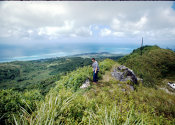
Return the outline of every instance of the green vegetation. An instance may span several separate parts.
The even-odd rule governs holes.
[[[57,84],[54,89],[56,89],[60,87],[61,85],[65,87],[66,88],[72,89],[73,91],[77,91],[83,82],[88,78],[92,81],[92,76],[93,72],[91,67],[90,66],[86,66],[82,68],[80,68],[72,72],[67,74],[67,75],[62,77],[57,83]],[[103,74],[106,72],[104,71],[111,69],[111,68],[114,64],[115,62],[111,60],[108,59],[104,60],[105,61],[99,63],[100,71],[98,75],[99,77],[99,79],[101,79]]]
[[[143,54],[141,56],[141,52],[140,48],[139,48],[135,50],[130,54],[120,59],[119,58],[119,63],[125,65],[133,70],[136,74],[138,76],[144,80],[144,85],[153,87],[154,86],[157,84],[160,84],[163,78],[170,77],[175,75],[175,52],[172,51],[167,49],[162,49],[157,46],[144,46],[142,49]]]
[[[78,92],[76,85],[77,86],[84,81],[82,79],[89,77],[90,67],[84,67],[71,72],[61,78],[57,83],[56,87],[49,92],[46,96],[44,102],[38,106],[36,111],[31,114],[25,113],[20,117],[14,117],[16,124],[53,124],[116,124],[128,124],[126,125],[135,124],[173,124],[175,121],[174,117],[175,115],[175,110],[174,106],[175,102],[173,96],[161,90],[157,90],[153,88],[146,88],[142,86],[138,86],[136,91],[129,91],[123,92],[118,85],[118,83],[123,84],[117,81],[111,81],[105,82],[102,78],[99,83],[104,82],[100,85],[93,85],[89,89],[85,90],[80,90],[80,88]],[[108,59],[100,63],[100,69],[102,69],[102,74],[109,71],[115,63],[114,61]],[[123,82],[124,86],[122,87],[127,88]]]
[[[19,117],[14,116],[15,124],[32,124],[30,125],[38,124],[99,124],[124,124],[128,125],[133,124],[175,124],[175,106],[174,108],[175,101],[173,96],[161,90],[157,90],[153,88],[148,88],[141,86],[143,85],[137,86],[137,91],[130,91],[125,84],[118,81],[112,81],[110,80],[105,82],[101,77],[100,83],[103,83],[98,85],[93,85],[88,89],[84,90],[78,89],[79,85],[85,78],[89,77],[90,67],[84,67],[76,70],[62,77],[57,83],[56,87],[49,92],[45,97],[45,101],[37,106],[37,110],[31,114],[25,113]],[[102,74],[109,72],[113,65],[116,65],[114,61],[108,59],[101,62],[100,67],[102,70]],[[123,84],[123,88],[128,89],[124,93],[118,85],[118,83]],[[82,74],[81,76],[78,74]]]
[[[85,63],[87,61],[79,61],[87,58],[74,57],[72,58],[64,58],[68,61],[63,60],[58,64],[52,60],[40,60],[40,65],[43,64],[43,72],[45,67],[47,67],[47,73],[52,75],[42,82],[42,87],[37,84],[28,84],[29,89],[22,92],[18,92],[14,90],[1,90],[0,95],[0,124],[32,125],[45,124],[67,124],[65,125],[73,124],[75,125],[80,124],[84,125],[88,124],[99,125],[109,125],[122,124],[129,125],[133,124],[160,125],[175,125],[175,95],[167,92],[158,88],[148,87],[146,86],[159,86],[161,80],[168,78],[175,78],[174,69],[174,52],[170,50],[162,49],[156,46],[145,46],[143,49],[143,56],[140,55],[140,49],[136,49],[129,55],[122,58],[117,62],[110,59],[100,59],[99,64],[100,69],[99,76],[99,84],[95,85],[91,83],[90,87],[86,89],[80,89],[80,87],[88,77],[92,82],[92,67]],[[113,68],[121,64],[123,64],[134,70],[135,73],[140,77],[144,79],[144,84],[140,83],[134,86],[136,91],[133,91],[127,86],[128,82],[120,82],[114,79],[111,75]],[[67,68],[70,65],[74,66],[76,68]],[[33,65],[33,70],[29,71],[29,74],[35,69]],[[78,67],[77,61],[81,63]],[[45,92],[45,96],[40,95]],[[48,88],[49,84],[53,87]],[[74,64],[71,64],[73,59]],[[37,61],[31,63],[38,63]],[[127,91],[123,91],[124,88]],[[47,90],[44,92],[43,89]]]
[[[45,59],[30,61],[18,61],[6,63],[0,63],[0,89],[12,89],[16,91],[20,91],[22,92],[26,90],[39,89],[42,95],[46,95],[47,93],[50,89],[51,88],[55,86],[55,82],[59,80],[61,76],[80,67],[91,65],[91,58],[73,57],[61,57],[59,58],[55,58]],[[112,57],[108,57],[115,60],[121,57],[122,56],[117,55],[115,56],[113,55]],[[107,57],[103,56],[100,56],[100,54],[97,59],[98,61],[103,60]]]
[[[66,72],[69,72],[76,69],[76,68],[88,65],[92,64],[91,63],[91,59],[87,58],[86,59],[79,57],[70,58],[66,58],[62,57],[64,58],[49,59],[32,61],[19,61],[7,63],[4,63],[0,64],[0,89],[12,89],[18,91],[22,91],[35,89],[36,88],[40,90],[42,94],[46,94],[50,89],[50,88],[55,86],[55,81],[58,81],[62,75],[66,74]]]
[[[14,65],[0,65],[0,71],[1,69],[0,73],[1,71],[0,76],[0,81],[9,79],[13,79],[12,80],[16,77],[20,75],[20,71],[18,67]]]
[[[19,115],[23,114],[23,111],[27,111],[28,113],[32,113],[36,108],[37,104],[39,104],[42,99],[43,101],[43,97],[38,90],[35,90],[23,92],[23,93],[11,90],[0,90],[0,124],[6,124],[13,123],[13,115]]]

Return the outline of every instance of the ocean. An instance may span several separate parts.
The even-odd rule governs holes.
[[[139,48],[136,46],[126,46],[115,44],[110,44],[92,43],[86,43],[82,44],[78,43],[77,44],[73,43],[65,44],[62,44],[64,43],[53,46],[36,46],[28,47],[12,45],[11,46],[7,45],[0,45],[0,60],[1,64],[2,62],[21,61],[35,60],[42,59],[58,57],[69,56],[77,54],[87,53],[98,52],[107,52],[115,54],[128,54],[134,50],[132,49]]]

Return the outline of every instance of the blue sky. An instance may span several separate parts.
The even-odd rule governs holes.
[[[175,10],[175,2],[173,2],[172,8]]]
[[[42,58],[60,56],[91,52],[100,52],[125,53],[129,53],[134,49],[140,47],[141,37],[143,36],[145,45],[157,45],[164,48],[170,48],[175,49],[175,2],[170,1],[166,2],[157,1],[127,2],[117,2],[105,1],[97,2],[93,1],[85,2],[80,1],[74,2],[46,2],[48,1],[40,2],[36,2],[32,1],[28,2],[21,2],[17,1],[9,2],[0,1],[0,6],[0,60],[9,59],[11,60],[31,57],[32,58]]]

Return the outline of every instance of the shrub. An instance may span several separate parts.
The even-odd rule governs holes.
[[[78,69],[73,71],[69,73],[68,72],[66,76],[62,76],[60,80],[57,83],[56,89],[60,84],[63,84],[66,88],[70,88],[74,90],[75,91],[77,91],[82,84],[84,83],[87,78],[89,78],[92,82],[93,76],[93,72],[91,67],[90,66],[86,66],[82,68],[78,68]],[[99,65],[100,71],[98,75],[99,79],[103,78],[102,77],[102,73],[103,75],[107,69],[108,70],[111,69],[115,62],[113,60],[107,59],[101,62],[99,62]]]
[[[17,92],[12,90],[0,90],[0,120],[0,124],[11,123],[13,123],[13,115],[22,114],[21,109],[21,108],[26,110],[27,112],[32,113],[36,108],[36,101],[38,104],[40,100],[41,102],[42,97],[39,92],[38,90],[27,91],[24,93]]]
[[[46,97],[44,102],[39,106],[38,105],[38,110],[31,115],[22,115],[21,118],[16,118],[17,124],[28,124],[32,125],[39,124],[89,124],[97,125],[102,124],[124,124],[128,125],[133,124],[173,124],[174,121],[173,116],[169,115],[169,120],[162,114],[158,114],[157,111],[160,110],[158,105],[156,104],[151,105],[151,103],[154,103],[153,100],[156,99],[156,101],[160,102],[156,95],[157,91],[155,93],[149,88],[141,92],[142,87],[138,88],[138,92],[132,92],[130,91],[126,92],[122,92],[120,88],[118,87],[117,82],[109,82],[109,84],[103,83],[107,86],[102,87],[98,86],[94,86],[88,91],[82,91],[72,92],[72,90],[63,88],[58,92],[54,91],[50,91],[50,92]],[[164,111],[169,108],[174,105],[169,103],[165,109],[164,107]],[[160,97],[164,103],[163,105],[168,102],[165,98]],[[171,102],[173,98],[171,98]]]

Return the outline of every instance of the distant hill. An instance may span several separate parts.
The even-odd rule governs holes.
[[[115,54],[107,52],[101,52],[97,53],[94,52],[90,53],[85,53],[72,55],[72,57],[82,57],[87,58],[96,57],[94,58],[103,57],[111,57],[116,56],[120,57],[125,55],[123,54]]]
[[[22,91],[29,90],[34,88],[38,88],[41,90],[42,94],[46,94],[50,89],[50,88],[55,86],[55,81],[59,80],[61,76],[80,67],[86,66],[92,64],[91,57],[95,57],[97,61],[101,61],[107,58],[111,59],[116,60],[122,57],[121,55],[113,54],[111,54],[107,52],[102,52],[100,53],[89,53],[79,54],[71,56],[61,57],[43,59],[28,61],[16,61],[10,62],[0,63],[0,90],[3,89],[8,89],[12,88],[15,90]]]
[[[175,52],[174,52],[171,50],[167,49],[163,49],[157,46],[144,46],[144,47],[133,50],[134,51],[130,54],[120,59],[119,60],[120,63],[125,65],[134,70],[134,71],[139,77],[144,79],[145,85],[149,86],[153,86],[154,84],[159,83],[161,79],[168,77],[171,79],[175,78]],[[142,50],[142,56],[141,53],[141,48]]]

